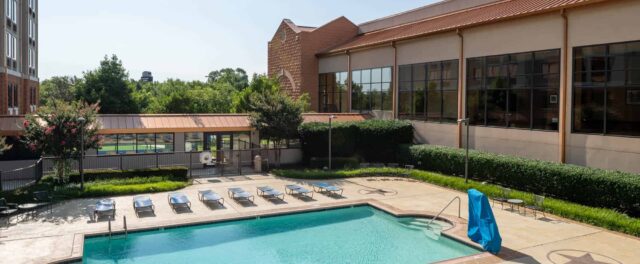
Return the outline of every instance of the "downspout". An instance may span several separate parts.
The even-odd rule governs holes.
[[[393,84],[391,88],[392,98],[392,112],[393,110],[392,117],[393,119],[397,119],[398,115],[398,103],[397,101],[399,88],[398,90],[398,66],[396,41],[392,42],[392,46],[394,50],[394,61],[392,75]]]
[[[458,67],[459,65],[458,73],[459,71],[458,82],[458,98],[457,102],[458,106],[458,120],[462,119],[467,115],[463,113],[465,108],[463,107],[464,101],[464,94],[463,90],[464,86],[463,84],[464,78],[464,38],[460,29],[457,29],[456,32],[459,37],[460,42],[459,43],[459,60]],[[457,121],[457,142],[458,148],[463,148],[462,141],[462,123]]]
[[[567,103],[568,75],[568,55],[569,51],[568,38],[568,20],[565,9],[561,9],[561,16],[563,20],[563,45],[561,66],[562,68],[562,82],[560,88],[559,122],[559,163],[566,163],[566,118],[567,112],[566,108]]]
[[[347,81],[348,92],[347,96],[348,100],[348,107],[347,112],[350,113],[352,112],[352,86],[351,67],[351,56],[349,51],[348,50],[344,52],[347,56],[347,77],[348,83]]]

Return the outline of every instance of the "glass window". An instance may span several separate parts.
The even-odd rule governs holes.
[[[551,130],[557,130],[558,116],[558,100],[557,96],[560,83],[559,71],[560,53],[558,50],[527,52],[467,59],[467,112],[471,124],[478,125]]]
[[[188,152],[202,152],[204,148],[204,137],[202,132],[198,132],[194,133],[186,133],[184,134],[185,142],[185,151]]]
[[[136,152],[136,135],[134,134],[119,134],[118,137],[118,142],[117,153],[120,154],[135,154]]]
[[[386,67],[384,68],[377,68],[352,71],[352,110],[357,110],[365,112],[375,110],[391,110],[391,91],[392,71],[391,67]]]
[[[345,105],[347,103],[345,94],[346,90],[347,72],[338,72],[336,73],[324,73],[319,75],[319,111],[321,112],[338,113],[344,111],[349,108]]]
[[[400,66],[399,94],[398,98],[399,118],[425,120],[439,122],[456,122],[458,106],[457,102],[458,76],[458,60],[451,60],[449,61],[443,61]]]
[[[640,136],[640,86],[640,72],[638,68],[640,61],[639,53],[640,49],[640,41],[621,43],[574,48],[574,54],[573,111],[573,131],[578,132],[621,135]]]
[[[235,133],[233,136],[233,141],[234,139],[233,145],[233,149],[236,150],[242,150],[251,149],[250,134],[251,133]]]
[[[116,155],[117,153],[117,135],[113,134],[108,134],[110,135],[104,135],[102,138],[102,144],[99,150],[98,151],[98,155]]]
[[[164,133],[162,134],[157,134],[155,135],[156,143],[156,152],[161,153],[166,153],[173,152],[174,150],[174,134],[170,133]]]
[[[136,135],[137,139],[137,144],[136,153],[152,153],[156,151],[155,135],[153,134],[138,134]]]

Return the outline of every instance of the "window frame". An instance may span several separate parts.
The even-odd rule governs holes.
[[[351,90],[349,91],[351,95],[350,101],[350,112],[369,113],[373,111],[393,111],[392,103],[390,109],[384,109],[386,104],[385,105],[384,98],[388,97],[382,94],[382,90],[383,84],[389,84],[389,91],[388,89],[389,100],[393,101],[392,97],[394,89],[393,85],[394,75],[393,66],[379,66],[381,67],[376,67],[353,69],[348,73],[348,79],[351,83]],[[381,107],[378,109],[372,109],[373,104],[372,97],[373,92],[371,88],[374,84],[380,84],[381,89],[375,92],[380,93],[380,102],[376,103]],[[369,109],[362,109],[361,96],[354,96],[354,87],[357,85],[361,87],[360,95],[366,96],[368,100],[367,104]],[[379,82],[373,82],[373,78],[371,74],[375,70],[380,70],[380,78]],[[362,82],[362,71],[369,71],[369,77],[368,82]],[[384,74],[386,68],[390,68],[389,73],[391,74],[389,81],[385,81]],[[353,72],[359,72],[360,79],[359,82],[355,82],[353,76]],[[370,88],[365,94],[365,85]],[[358,99],[354,102],[354,98]],[[355,105],[358,108],[354,108]]]

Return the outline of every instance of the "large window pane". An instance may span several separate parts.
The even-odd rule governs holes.
[[[386,82],[391,83],[392,81],[392,68],[390,67],[385,67],[387,68],[382,68],[382,82]]]
[[[470,124],[475,125],[485,125],[485,90],[468,90],[466,100],[467,116],[470,120]]]
[[[378,83],[382,82],[382,69],[380,68],[376,68],[371,70],[371,83]]]
[[[507,117],[508,125],[509,127],[524,128],[530,128],[531,122],[530,123],[531,107],[531,89],[513,89],[509,91],[509,109]]]
[[[506,126],[506,117],[507,95],[507,90],[487,90],[487,115],[486,113],[487,119],[486,125],[491,126]]]
[[[199,132],[195,132],[197,133],[186,133],[184,134],[185,142],[185,151],[188,152],[199,152],[203,151],[204,147],[204,138],[203,133]]]
[[[250,134],[251,133],[237,133],[233,134],[233,149],[236,150],[242,150],[251,149]]]
[[[371,109],[374,110],[381,110],[382,108],[382,100],[381,87],[381,83],[372,83],[371,86],[371,90],[370,94],[371,98]]]
[[[391,84],[389,83],[382,83],[382,92],[381,90],[382,96],[382,100],[383,110],[388,110],[388,111],[392,110],[392,101],[391,88]]]
[[[408,117],[412,115],[412,103],[411,96],[412,92],[408,91],[400,91],[398,97],[398,115],[401,117]]]
[[[113,134],[108,134],[110,135],[104,135],[102,139],[102,144],[99,150],[98,151],[98,155],[113,155],[117,154],[117,135]]]
[[[604,133],[604,88],[582,88],[576,87],[574,90],[574,96],[573,100],[574,108],[574,131],[578,132],[595,133]]]
[[[352,99],[351,97],[352,105],[352,110],[357,110],[355,111],[362,110],[360,102],[361,101],[362,93],[362,86],[359,84],[353,84],[352,87]]]
[[[119,134],[118,137],[118,154],[135,154],[136,152],[136,135],[134,134]]]
[[[136,153],[154,153],[155,151],[155,135],[153,134],[138,134],[136,135],[137,139],[137,144]]]
[[[640,89],[612,88],[607,88],[607,117],[606,130],[608,134],[640,136]]]
[[[425,85],[424,81],[413,82],[413,93],[412,97],[413,103],[414,118],[423,119],[425,118],[426,110],[426,96]]]
[[[552,130],[557,130],[559,121],[558,108],[559,98],[558,89],[553,89],[549,90],[533,89],[533,123],[532,125],[533,129]]]
[[[359,109],[362,111],[368,111],[372,109],[371,106],[371,84],[368,83],[364,84],[363,82],[362,87],[362,91],[359,99],[360,107]]]
[[[442,113],[441,111],[442,103],[442,93],[440,89],[432,89],[431,86],[428,90],[427,95],[427,120],[432,121],[440,121]]]
[[[450,122],[454,123],[457,122],[458,116],[458,91],[445,90],[442,92],[443,100],[443,106],[442,104],[443,109],[442,122]]]
[[[162,134],[156,134],[156,152],[161,153],[166,153],[173,152],[174,150],[174,134],[170,133],[164,133]]]

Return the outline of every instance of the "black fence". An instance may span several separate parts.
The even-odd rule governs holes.
[[[12,190],[30,185],[35,183],[41,179],[43,175],[43,167],[44,159],[42,158],[37,160],[31,165],[26,167],[10,170],[4,171],[0,171],[0,191],[7,191]]]

